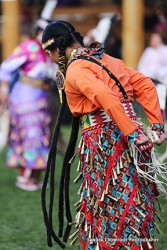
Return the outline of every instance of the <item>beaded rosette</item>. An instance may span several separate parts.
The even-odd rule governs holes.
[[[59,69],[56,74],[56,82],[59,93],[60,101],[61,104],[62,102],[62,91],[65,87],[65,78],[63,73],[62,73]]]

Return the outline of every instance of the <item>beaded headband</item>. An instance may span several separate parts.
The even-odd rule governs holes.
[[[55,42],[54,38],[49,39],[47,42],[46,41],[43,45],[42,43],[42,47],[45,51],[47,47],[51,45]]]

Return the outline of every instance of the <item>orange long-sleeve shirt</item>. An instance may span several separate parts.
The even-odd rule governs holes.
[[[125,136],[135,131],[138,127],[127,115],[120,101],[124,99],[122,94],[119,90],[115,83],[101,67],[94,63],[82,59],[78,59],[70,64],[66,73],[66,83],[65,90],[69,107],[74,116],[79,116],[96,110],[97,109],[103,109],[115,122]],[[108,68],[118,79],[120,81],[128,96],[129,100],[133,101],[135,97],[142,106],[150,123],[158,123],[163,124],[157,93],[154,85],[150,79],[142,74],[126,66],[123,61],[109,56],[107,54],[103,54],[103,58],[99,61]]]

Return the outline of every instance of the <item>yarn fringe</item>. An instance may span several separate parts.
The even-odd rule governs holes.
[[[150,151],[151,156],[149,162],[145,163],[142,162],[142,159],[147,155],[147,151],[141,152],[137,146],[133,143],[129,145],[130,155],[133,158],[136,169],[138,174],[147,181],[151,181],[155,183],[158,189],[161,193],[165,195],[165,198],[167,198],[167,191],[165,187],[166,185],[167,187],[167,164],[160,161],[157,155],[155,148],[153,147]],[[143,168],[144,166],[144,170]]]

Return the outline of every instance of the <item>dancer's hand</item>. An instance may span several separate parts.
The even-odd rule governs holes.
[[[141,134],[140,132],[136,138],[135,137],[135,142],[134,142],[137,147],[138,147],[140,151],[145,151],[151,149],[153,146],[153,144],[149,137],[144,133],[142,131]]]
[[[2,83],[0,83],[0,103],[1,111],[5,110],[7,109],[8,97],[9,93],[8,95],[8,86],[6,82],[6,84]]]
[[[166,140],[167,140],[167,133],[162,131],[160,132],[156,132],[159,138],[156,144],[157,145],[159,146],[160,145]]]

